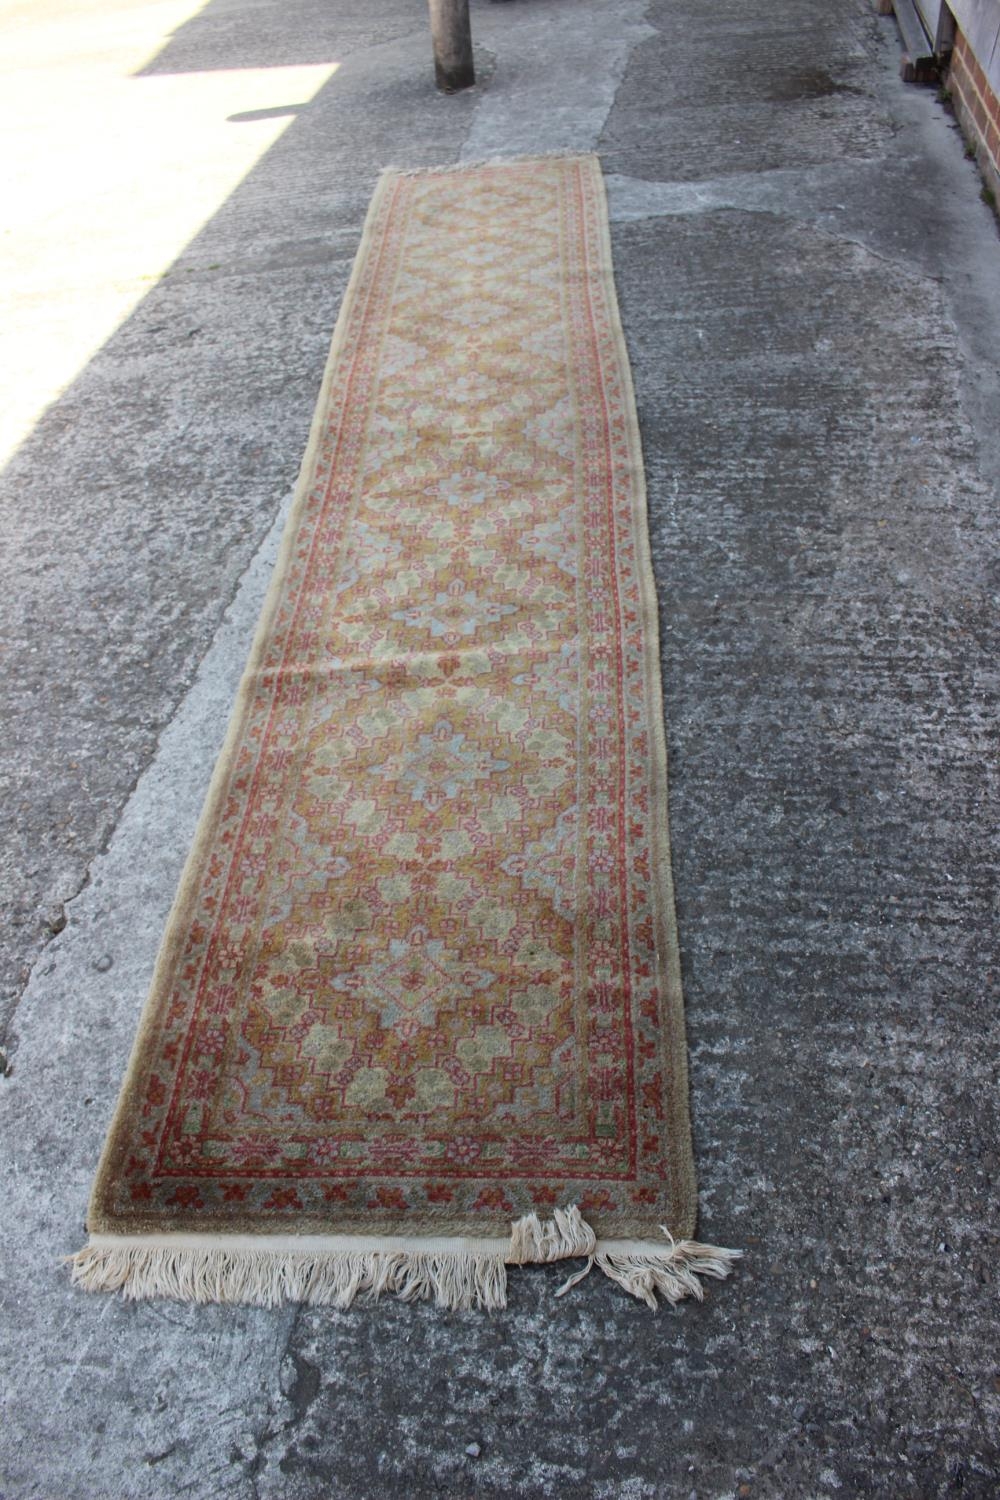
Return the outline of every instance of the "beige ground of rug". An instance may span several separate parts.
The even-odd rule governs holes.
[[[700,1276],[726,1276],[736,1253],[697,1243],[683,1014],[671,882],[655,594],[649,558],[639,431],[614,288],[603,182],[595,156],[529,158],[380,178],[338,323],[292,515],[230,728],[171,917],[89,1209],[90,1242],[72,1261],[81,1287],[196,1300],[349,1304],[358,1293],[432,1296],[448,1307],[504,1305],[507,1265],[581,1258],[566,1287],[595,1266],[647,1303],[701,1295]]]

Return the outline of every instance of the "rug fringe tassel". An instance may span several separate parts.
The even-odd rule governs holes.
[[[592,1255],[597,1243],[596,1235],[582,1217],[577,1206],[565,1210],[555,1209],[553,1219],[543,1222],[533,1213],[513,1223],[510,1248],[506,1256],[509,1264],[548,1263],[558,1260]]]
[[[489,1311],[507,1307],[507,1271],[502,1254],[422,1254],[411,1251],[379,1251],[290,1254],[264,1250],[176,1250],[145,1245],[91,1245],[70,1258],[73,1284],[86,1292],[119,1292],[128,1299],[169,1298],[176,1302],[248,1302],[256,1307],[274,1308],[289,1302],[307,1302],[318,1307],[349,1308],[358,1297],[374,1303],[388,1292],[407,1303],[432,1298],[440,1308],[485,1308]]]
[[[432,1298],[440,1308],[497,1310],[506,1306],[506,1269],[503,1255],[405,1252],[325,1252],[294,1254],[261,1250],[200,1249],[118,1245],[90,1245],[70,1258],[73,1283],[86,1291],[118,1291],[127,1299],[165,1298],[194,1303],[246,1303],[270,1308],[289,1302],[349,1308],[360,1296],[372,1302],[388,1292],[407,1302]]]
[[[586,1277],[595,1266],[632,1296],[643,1301],[654,1310],[658,1308],[657,1293],[672,1305],[690,1296],[700,1301],[705,1297],[700,1277],[726,1278],[743,1252],[690,1241],[677,1241],[663,1228],[668,1244],[661,1248],[644,1244],[633,1248],[623,1241],[620,1248],[609,1242],[604,1247],[599,1243],[583,1269],[571,1276],[554,1295],[562,1296]]]
[[[281,1249],[136,1243],[92,1243],[70,1258],[73,1284],[87,1291],[119,1292],[127,1299],[165,1298],[194,1303],[247,1303],[270,1308],[289,1302],[348,1308],[360,1297],[371,1302],[388,1293],[406,1301],[432,1299],[440,1308],[497,1310],[506,1307],[507,1264],[542,1264],[586,1256],[588,1263],[559,1289],[557,1296],[565,1294],[596,1266],[630,1294],[656,1308],[658,1293],[672,1304],[688,1296],[704,1298],[699,1276],[726,1277],[741,1252],[668,1238],[665,1247],[599,1240],[574,1206],[542,1222],[534,1213],[514,1223],[508,1249],[480,1253],[469,1247],[426,1251],[415,1249],[322,1250],[297,1252]]]

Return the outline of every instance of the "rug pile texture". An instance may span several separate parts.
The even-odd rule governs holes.
[[[504,1305],[507,1265],[583,1258],[567,1286],[595,1265],[646,1302],[701,1294],[700,1275],[725,1276],[735,1253],[696,1243],[684,1029],[671,884],[657,631],[638,428],[613,282],[603,183],[597,158],[559,156],[380,178],[336,331],[293,512],[227,738],[171,917],[89,1210],[90,1239],[72,1267],[82,1287],[197,1300],[351,1302],[358,1293],[433,1296],[446,1307]]]

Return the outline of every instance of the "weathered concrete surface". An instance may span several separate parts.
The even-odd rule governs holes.
[[[317,64],[342,54],[343,64],[52,410],[14,460],[3,612],[34,611],[37,631],[11,647],[12,681],[40,684],[16,735],[24,779],[13,821],[42,869],[91,877],[35,969],[13,1021],[14,1071],[0,1086],[5,1172],[0,1496],[95,1497],[668,1496],[995,1495],[1000,1478],[996,1271],[998,1241],[996,711],[1000,243],[953,128],[932,97],[897,82],[896,32],[861,0],[777,0],[764,10],[730,0],[525,0],[473,8],[481,86],[450,101],[434,97],[422,5],[295,1],[277,11],[245,0],[215,0],[171,39],[149,71]],[[609,178],[617,273],[646,447],[655,560],[661,592],[676,864],[704,1235],[747,1248],[747,1262],[705,1305],[654,1318],[593,1278],[559,1303],[546,1273],[512,1276],[509,1313],[493,1320],[392,1305],[346,1313],[120,1305],[71,1293],[55,1261],[79,1242],[85,1197],[163,924],[263,589],[364,206],[378,166],[565,145],[599,146]],[[67,773],[68,736],[87,742],[86,776]],[[18,552],[12,522],[26,516],[32,531]]]
[[[124,79],[136,102],[106,120],[98,144],[109,160],[78,204],[76,231],[44,188],[48,161],[59,193],[73,189],[57,165],[98,105],[115,60],[129,71],[133,56],[120,35],[157,35],[156,16],[196,8],[179,0],[147,0],[118,7],[47,0],[36,8],[0,3],[11,41],[10,73],[26,96],[6,98],[7,160],[26,154],[42,186],[34,214],[3,242],[6,293],[22,288],[10,320],[55,340],[72,338],[90,303],[114,305],[112,271],[140,282],[158,240],[130,259],[118,247],[142,233],[133,216],[154,213],[145,149],[136,152],[130,181],[117,164],[133,131],[151,131],[150,109],[166,87],[187,81],[163,127],[183,137],[188,113],[201,117],[205,84],[248,70],[339,66],[313,99],[302,102],[303,80],[293,74],[284,100],[264,74],[255,81],[259,100],[292,112],[286,130],[34,428],[3,473],[0,614],[5,645],[0,722],[10,727],[0,765],[0,907],[9,937],[0,956],[0,1034],[29,964],[78,889],[211,640],[223,610],[297,472],[335,316],[374,179],[387,159],[434,162],[457,154],[475,109],[474,98],[445,102],[426,92],[426,28],[419,4],[402,0],[372,8],[303,0],[284,9],[278,38],[273,7],[214,0],[160,45],[138,75]],[[186,142],[192,165],[163,182],[164,212],[181,211],[199,176],[197,132]],[[7,358],[4,379],[14,400],[35,350],[26,337]],[[252,90],[218,127],[237,138],[253,130]],[[46,233],[56,238],[50,286],[37,285],[34,262]],[[48,113],[63,127],[35,142]],[[120,234],[100,237],[110,215],[119,218]],[[18,133],[21,103],[32,112]]]

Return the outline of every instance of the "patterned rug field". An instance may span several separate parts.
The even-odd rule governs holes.
[[[358,1293],[435,1297],[443,1306],[504,1306],[507,1265],[583,1258],[567,1286],[596,1266],[646,1302],[701,1294],[699,1275],[725,1276],[736,1253],[696,1243],[684,1028],[671,883],[655,595],[649,560],[639,433],[614,288],[602,177],[596,157],[551,157],[381,177],[341,312],[292,515],[228,735],[173,911],[90,1205],[88,1246],[74,1257],[73,1278],[86,1288],[198,1300],[351,1302]]]

